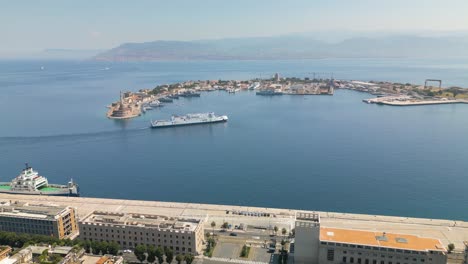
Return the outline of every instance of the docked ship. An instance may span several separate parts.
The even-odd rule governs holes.
[[[203,124],[214,123],[225,122],[229,119],[226,115],[218,116],[211,112],[209,113],[205,113],[189,114],[182,116],[172,116],[170,120],[161,120],[151,121],[151,128],[160,128],[178,126],[192,125]]]
[[[200,97],[200,93],[198,93],[194,91],[186,91],[184,92],[179,94],[179,96],[184,97]]]
[[[260,88],[260,84],[259,82],[255,82],[250,86],[249,85],[248,90],[254,90]]]
[[[283,95],[283,92],[279,90],[272,90],[268,89],[270,90],[264,90],[258,91],[257,90],[256,95],[271,96],[279,95]]]
[[[0,182],[0,193],[16,194],[35,195],[62,196],[79,196],[79,189],[78,185],[71,180],[67,185],[49,184],[47,178],[42,176],[36,171],[31,167],[26,164],[26,168],[22,170],[20,174],[10,182]]]

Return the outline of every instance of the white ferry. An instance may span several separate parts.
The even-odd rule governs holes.
[[[225,122],[229,119],[226,115],[218,116],[211,112],[209,113],[203,113],[189,114],[182,116],[172,116],[170,120],[161,120],[151,121],[151,128],[160,128],[177,126],[192,125],[201,124],[214,123]]]
[[[0,182],[0,193],[17,194],[40,195],[67,196],[79,196],[79,189],[78,185],[71,180],[67,185],[49,184],[47,178],[42,176],[36,171],[31,167],[26,164],[26,168],[22,170],[20,174],[10,182]]]

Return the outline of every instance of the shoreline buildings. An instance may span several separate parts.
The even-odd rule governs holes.
[[[129,213],[121,213],[94,211],[79,221],[80,233],[80,238],[91,241],[97,241],[116,242],[123,248],[134,248],[140,244],[157,246],[167,247],[173,250],[175,254],[192,254],[196,255],[202,253],[202,249],[204,233],[203,220],[195,219],[186,219],[156,215]]]
[[[73,239],[78,235],[78,228],[75,209],[68,206],[32,205],[31,205],[26,203],[0,204],[0,231],[31,234],[34,235],[40,235],[53,236],[60,239],[64,239],[68,238]]]
[[[359,264],[443,264],[447,263],[447,251],[439,239],[426,238],[412,235],[360,230],[350,229],[332,228],[320,227],[320,214],[310,213],[297,213],[295,226],[296,230],[295,245],[295,263],[302,264],[342,264],[346,263]]]

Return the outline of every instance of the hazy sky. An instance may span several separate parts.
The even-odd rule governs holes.
[[[279,35],[291,33],[334,30],[375,31],[462,30],[468,30],[468,0],[275,0],[163,0],[131,1],[66,0],[44,1],[0,0],[0,53],[12,52],[20,52],[50,48],[89,49],[104,49],[113,47],[125,42],[138,42],[158,40],[186,40],[212,38]]]

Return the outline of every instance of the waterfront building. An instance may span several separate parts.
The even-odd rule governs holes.
[[[71,239],[75,238],[78,234],[78,228],[75,209],[71,207],[43,205],[33,205],[18,203],[7,203],[0,205],[0,231],[31,234],[34,235],[42,235],[53,236],[60,239],[70,238]]]
[[[318,214],[309,214],[297,213],[295,229],[296,227],[295,254],[294,252],[295,263],[328,264],[341,264],[345,263],[358,264],[443,264],[447,263],[447,252],[439,239],[427,238],[406,234],[395,234],[382,232],[320,227],[320,218]]]
[[[8,258],[8,257],[12,250],[12,248],[8,246],[0,246],[0,264],[4,259]]]
[[[464,264],[468,264],[468,241],[464,241],[464,247],[465,245],[464,252]]]
[[[275,73],[274,78],[275,81],[278,82],[280,81],[280,77],[279,73]]]
[[[196,255],[201,253],[204,233],[203,228],[203,220],[199,219],[185,219],[156,215],[128,213],[129,214],[119,213],[94,211],[79,221],[80,233],[80,238],[91,241],[98,241],[115,242],[125,249],[135,248],[139,244],[158,246],[171,248],[175,254],[192,254]]]

